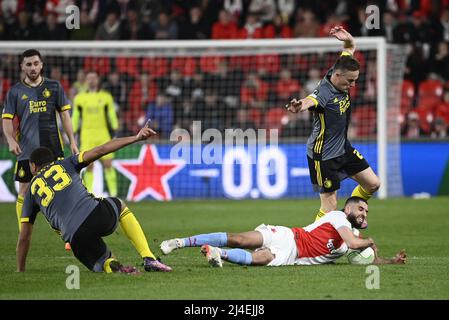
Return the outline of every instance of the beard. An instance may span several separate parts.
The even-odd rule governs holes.
[[[40,74],[41,73],[35,72],[29,72],[31,73],[27,73],[26,76],[29,80],[34,81],[36,81],[38,78]]]
[[[362,226],[363,222],[361,223],[358,222],[356,216],[353,212],[352,212],[347,215],[347,220],[351,223],[352,227],[357,228],[355,229],[360,229]]]

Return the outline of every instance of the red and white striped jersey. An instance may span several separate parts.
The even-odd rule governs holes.
[[[295,264],[300,265],[307,265],[329,263],[339,258],[346,253],[348,247],[339,234],[337,229],[344,226],[352,230],[352,227],[350,223],[347,219],[345,213],[341,211],[333,211],[326,214],[326,215],[315,222],[303,228],[292,228],[295,238],[298,254]]]

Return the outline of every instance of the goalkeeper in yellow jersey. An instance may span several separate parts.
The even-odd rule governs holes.
[[[80,150],[84,151],[107,142],[113,137],[115,132],[118,128],[118,121],[112,96],[109,92],[100,89],[99,75],[94,71],[87,73],[86,77],[87,91],[77,94],[74,99],[72,119],[74,132],[79,134],[80,142]],[[116,173],[112,165],[113,154],[109,154],[100,158],[104,168],[105,179],[109,191],[109,195],[113,197],[117,195],[117,188]],[[90,163],[85,172],[83,178],[84,184],[90,193],[93,187],[93,165]]]

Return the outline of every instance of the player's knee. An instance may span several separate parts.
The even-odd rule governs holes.
[[[235,247],[239,248],[243,246],[244,244],[244,238],[242,235],[238,234],[228,234],[227,237],[228,245],[231,247]]]
[[[260,250],[252,253],[252,265],[266,266],[267,265],[273,260],[275,259],[275,257],[268,248],[263,250]]]
[[[381,183],[379,178],[377,178],[370,184],[368,192],[373,193],[374,193],[379,190],[379,189],[381,185]]]

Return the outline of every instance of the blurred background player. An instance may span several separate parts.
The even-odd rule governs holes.
[[[34,49],[30,49],[23,52],[20,58],[20,65],[22,73],[22,80],[14,85],[7,93],[2,114],[3,130],[9,146],[9,151],[18,157],[15,172],[15,180],[20,182],[16,206],[16,212],[20,230],[20,218],[22,211],[23,199],[32,177],[29,165],[30,154],[35,149],[42,146],[50,149],[57,158],[64,158],[63,145],[57,122],[57,113],[59,113],[64,130],[69,139],[72,154],[79,153],[73,133],[69,110],[71,109],[70,103],[67,99],[64,90],[59,82],[42,76],[43,62],[40,52]],[[19,124],[18,135],[15,136],[13,121],[14,116],[18,118]]]
[[[351,197],[346,201],[343,211],[331,211],[326,216],[303,228],[293,228],[261,224],[253,231],[235,234],[222,232],[197,235],[182,239],[180,238],[163,241],[160,246],[163,253],[167,254],[176,249],[187,247],[201,247],[201,251],[206,257],[209,263],[215,267],[222,267],[222,259],[236,264],[247,265],[279,266],[286,265],[311,265],[331,263],[345,254],[349,248],[359,250],[372,247],[376,255],[373,264],[403,264],[406,260],[405,250],[400,251],[395,258],[387,259],[379,257],[377,253],[377,248],[371,238],[362,239],[354,235],[353,228],[359,229],[366,220],[368,209],[368,204],[364,199],[357,197]],[[221,247],[229,247],[238,249],[221,249]],[[251,252],[242,249],[250,249],[255,251]]]
[[[109,92],[102,90],[98,74],[94,71],[91,71],[86,74],[86,80],[87,90],[79,93],[75,96],[73,104],[74,108],[72,118],[74,131],[79,133],[80,147],[81,151],[87,150],[104,143],[110,140],[115,134],[115,132],[118,128],[118,121],[112,96]],[[113,153],[105,155],[101,160],[104,168],[105,179],[109,192],[109,196],[117,196],[117,190],[116,172],[112,165]],[[83,180],[84,184],[89,192],[93,192],[93,184],[94,180],[93,171],[93,164],[89,165],[84,173]]]
[[[293,99],[286,106],[290,112],[301,112],[311,109],[314,113],[314,124],[312,133],[307,142],[307,156],[310,175],[314,190],[320,192],[321,207],[315,219],[323,217],[326,213],[337,209],[337,191],[340,187],[340,180],[350,177],[359,183],[352,192],[352,196],[357,196],[367,201],[380,187],[380,181],[363,156],[352,146],[347,137],[347,133],[350,120],[351,106],[349,91],[354,85],[359,76],[360,63],[352,57],[355,51],[355,45],[352,35],[341,27],[335,27],[330,30],[330,35],[344,42],[344,49],[341,55],[334,65],[320,82],[314,92],[303,99]],[[367,224],[362,227],[367,228]]]
[[[146,126],[135,136],[114,139],[102,145],[62,160],[55,161],[52,152],[47,148],[39,148],[33,151],[30,157],[30,163],[31,171],[34,177],[26,194],[21,220],[22,226],[17,246],[17,272],[25,272],[26,259],[30,244],[34,221],[38,212],[42,212],[53,228],[60,231],[64,240],[70,243],[75,257],[80,261],[90,270],[96,272],[112,272],[135,273],[139,271],[133,267],[124,267],[114,258],[102,238],[113,233],[119,223],[122,229],[142,258],[146,271],[157,271],[170,272],[172,269],[158,261],[150,249],[143,230],[134,215],[122,200],[114,197],[104,198],[96,198],[87,192],[80,179],[80,170],[101,157],[133,143],[147,139],[157,133]]]

